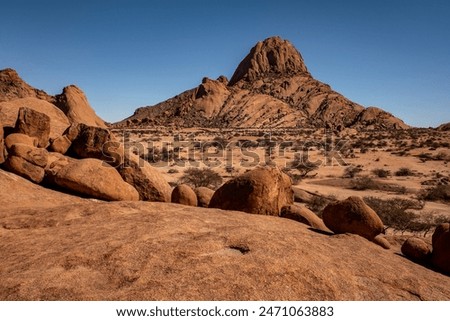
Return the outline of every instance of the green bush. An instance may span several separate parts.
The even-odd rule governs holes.
[[[200,187],[207,187],[213,189],[215,189],[222,184],[223,180],[221,176],[210,168],[203,168],[203,169],[191,167],[185,170],[183,175],[180,179],[181,183],[187,184],[195,188]]]

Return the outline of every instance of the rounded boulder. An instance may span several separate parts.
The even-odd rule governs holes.
[[[190,206],[197,206],[197,196],[194,191],[191,187],[185,184],[181,184],[177,186],[176,186],[172,192],[171,197],[171,202]]]
[[[227,182],[218,189],[214,194],[209,205],[210,208],[218,208],[226,210],[233,210],[256,214],[279,216],[282,207],[293,203],[293,192],[291,186],[291,179],[277,168],[269,167],[260,167],[243,174]]]
[[[338,234],[341,233],[350,233],[359,235],[369,240],[373,240],[376,236],[384,231],[384,227],[383,223],[375,211],[371,208],[359,197],[354,197],[352,196],[342,201],[338,201],[327,205],[323,211],[323,220],[326,226],[334,232]]]

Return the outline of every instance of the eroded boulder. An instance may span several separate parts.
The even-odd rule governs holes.
[[[417,237],[411,237],[404,242],[401,248],[401,252],[408,258],[415,262],[423,264],[428,262],[431,257],[431,250],[428,244],[424,240]]]
[[[91,158],[87,158],[79,160],[72,160],[66,165],[57,167],[53,162],[53,177],[52,181],[57,185],[63,188],[82,195],[109,201],[135,201],[139,200],[139,195],[135,188],[123,181],[121,177],[113,167],[100,160]]]
[[[384,231],[384,227],[383,223],[375,211],[368,206],[361,198],[352,196],[342,201],[338,201],[331,203],[324,208],[322,216],[325,225],[335,233],[351,233],[359,235],[369,240],[373,240],[376,236]]]
[[[171,202],[173,203],[177,203],[185,205],[193,206],[197,206],[198,202],[197,201],[197,196],[190,186],[189,186],[185,184],[181,184],[177,186],[176,186],[172,192],[171,197]]]
[[[138,156],[133,154],[124,156],[124,161],[117,169],[124,181],[135,187],[139,194],[139,199],[146,201],[171,202],[171,187],[160,173],[156,170],[147,162]]]
[[[199,207],[203,207],[207,208],[214,193],[214,190],[211,189],[206,187],[198,187],[194,189],[194,191],[197,197],[197,202]]]
[[[311,227],[324,231],[330,231],[325,225],[321,219],[313,212],[304,206],[296,205],[286,205],[281,209],[280,216],[281,217],[297,221]]]
[[[279,216],[280,211],[283,206],[293,203],[293,193],[291,187],[291,179],[277,168],[267,167],[260,167],[239,176],[227,182],[218,189],[214,194],[209,205],[210,208],[218,208],[226,210],[234,210],[257,214]]]
[[[39,147],[47,147],[49,142],[50,130],[50,117],[45,114],[26,107],[20,107],[18,117],[15,130],[17,133],[21,133],[29,136],[37,138]]]

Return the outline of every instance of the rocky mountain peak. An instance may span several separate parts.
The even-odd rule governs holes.
[[[235,71],[229,83],[230,87],[241,80],[250,81],[250,82],[267,75],[272,74],[282,75],[305,74],[309,74],[306,66],[301,55],[293,45],[288,41],[277,36],[271,37],[259,42],[251,49],[249,53],[241,62]]]

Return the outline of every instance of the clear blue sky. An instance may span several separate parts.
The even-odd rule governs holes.
[[[51,94],[59,94],[65,85],[75,84],[82,88],[99,115],[107,121],[117,121],[131,115],[137,107],[155,104],[198,85],[204,76],[215,78],[222,74],[230,77],[240,61],[257,41],[276,35],[291,41],[301,53],[312,75],[352,100],[365,106],[377,106],[389,111],[415,126],[427,127],[450,121],[450,4],[449,0],[375,1],[286,1],[282,0],[260,1],[205,1],[151,1],[96,1],[44,1],[0,0],[0,69],[8,67],[15,68],[26,82]]]

